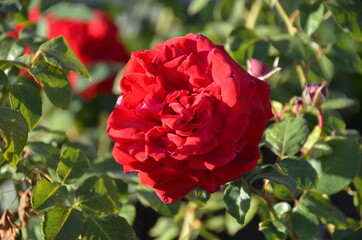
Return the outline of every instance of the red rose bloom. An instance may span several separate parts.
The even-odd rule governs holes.
[[[86,20],[74,18],[61,18],[50,13],[45,16],[48,26],[48,34],[47,36],[49,39],[60,36],[64,36],[67,40],[70,46],[80,60],[87,66],[94,63],[100,62],[119,63],[128,61],[129,57],[125,48],[119,41],[118,36],[118,31],[117,27],[107,15],[106,13],[98,10],[93,11],[94,18],[90,20]],[[92,85],[80,94],[84,100],[90,100],[100,93],[108,94],[112,92],[115,74],[113,74],[103,81]],[[75,87],[78,75],[72,74],[68,76],[73,89]]]
[[[260,156],[258,145],[268,119],[272,116],[269,99],[269,86],[264,82],[250,75],[231,59],[223,47],[215,45],[204,36],[193,34],[189,34],[184,37],[173,38],[155,47],[151,50],[133,52],[121,79],[122,94],[108,120],[107,132],[115,143],[113,155],[117,162],[123,165],[124,172],[137,172],[142,184],[153,188],[164,203],[173,203],[198,186],[212,193],[219,190],[220,185],[240,177],[244,173],[254,168]]]

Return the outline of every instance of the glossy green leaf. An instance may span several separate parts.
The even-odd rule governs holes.
[[[70,240],[77,239],[82,232],[84,227],[84,218],[81,212],[74,208],[58,207],[58,206],[46,212],[42,224],[42,232],[45,240]]]
[[[279,218],[281,218],[292,209],[289,203],[285,202],[279,202],[277,203],[273,206],[273,207],[275,211]]]
[[[43,62],[38,62],[28,69],[28,71],[43,87],[46,94],[49,99],[55,106],[60,107],[64,109],[68,108],[70,104],[72,96],[72,91],[66,75],[65,73],[58,68],[53,67]]]
[[[338,98],[334,99],[329,99],[325,102],[322,104],[322,108],[325,109],[341,109],[349,107],[355,104],[355,102],[353,99],[347,98]]]
[[[265,221],[260,223],[259,226],[259,230],[263,232],[264,235],[267,240],[282,240],[286,239],[287,235],[286,234],[286,227],[280,221],[274,220],[267,220]]]
[[[249,224],[257,213],[259,209],[259,198],[253,195],[251,195],[251,200],[249,209],[246,213],[244,221],[244,224],[242,224],[238,223],[236,219],[226,212],[225,217],[225,226],[227,233],[231,236],[235,235],[237,232]]]
[[[0,136],[5,145],[0,145],[0,153],[2,153],[3,157],[15,167],[19,160],[19,155],[22,151],[27,141],[28,135],[28,128],[27,123],[23,116],[18,112],[9,108],[3,107],[0,106]]]
[[[322,220],[322,222],[326,224],[328,223],[336,225],[337,228],[345,228],[347,223],[346,218],[341,211],[337,208],[328,200],[322,197],[322,195],[317,193],[312,192],[308,192],[303,194],[298,203],[298,207],[299,207],[305,211],[312,213]]]
[[[267,128],[265,132],[265,136],[266,146],[272,150],[276,155],[280,157],[285,156],[291,156],[297,153],[301,148],[301,147],[307,139],[308,135],[308,130],[306,120],[302,118],[289,118],[287,119],[273,124]]]
[[[171,217],[175,216],[179,210],[181,206],[180,201],[178,201],[170,205],[163,203],[155,193],[153,192],[148,191],[144,190],[138,190],[137,195],[142,204],[144,205],[152,208],[159,213],[164,216]]]
[[[283,37],[278,37],[272,40],[271,42],[274,47],[283,55],[295,60],[301,60],[304,58],[305,52],[304,46],[300,38],[296,37],[286,36],[281,36]]]
[[[73,71],[78,73],[90,79],[91,78],[87,70],[71,49],[66,39],[62,36],[60,37],[54,38],[44,43],[40,46],[38,51],[40,51],[45,59],[45,61],[54,67],[60,69],[64,72],[69,71]]]
[[[87,215],[85,222],[85,227],[84,231],[82,235],[82,239],[87,240],[99,239],[110,240],[119,240],[121,239],[134,240],[138,239],[134,231],[130,225],[129,225],[125,219],[117,215],[109,215],[103,218],[97,216],[91,215]]]
[[[251,180],[251,182],[256,181],[254,180],[265,178],[270,180],[275,183],[283,185],[289,189],[292,193],[295,193],[296,191],[296,184],[295,180],[290,177],[279,172],[274,166],[270,165],[257,171],[257,175],[254,176]]]
[[[84,174],[89,168],[90,167],[90,163],[88,158],[83,151],[71,147],[67,147],[62,151],[59,163],[57,170],[57,173],[60,179],[63,183],[69,184],[74,182]]]
[[[306,211],[301,208],[297,207],[295,207],[292,213],[289,218],[290,224],[292,225],[296,235],[302,239],[311,239],[318,233],[319,229],[319,222],[316,216],[311,212]]]
[[[9,81],[6,75],[3,70],[0,70],[0,85],[4,85],[9,83]]]
[[[359,149],[359,145],[356,141],[352,140],[344,139],[334,139],[327,142],[329,146],[333,149],[333,153],[324,157],[320,158],[318,162],[319,166],[319,173],[317,169],[319,177],[319,181],[317,187],[317,191],[321,193],[330,194],[336,193],[340,191],[350,184],[356,175],[357,175],[361,165],[361,162]]]
[[[67,188],[57,183],[53,183],[48,181],[44,179],[38,181],[34,189],[32,197],[32,205],[34,210],[39,211],[47,209],[61,203],[67,198],[68,192]]]
[[[296,181],[297,187],[303,190],[312,190],[316,188],[317,184],[317,173],[313,167],[304,159],[300,158],[296,159],[288,158],[282,160],[279,165],[286,175],[290,177]]]
[[[227,212],[236,219],[238,223],[243,224],[245,219],[246,213],[248,212],[250,205],[251,200],[250,191],[250,187],[246,181],[242,180],[237,180],[239,181],[235,181],[228,185],[224,193],[224,197],[223,198]]]
[[[77,189],[76,194],[80,203],[81,207],[90,211],[97,213],[102,213],[115,214],[119,212],[119,193],[116,185],[114,181],[110,177],[106,175],[100,176],[94,176],[87,179],[83,182],[81,186]]]
[[[42,114],[42,103],[40,95],[40,90],[35,84],[30,82],[29,83],[30,79],[23,79],[11,85],[10,92],[10,99],[12,108],[19,111],[27,122],[29,130],[33,130],[39,121]]]

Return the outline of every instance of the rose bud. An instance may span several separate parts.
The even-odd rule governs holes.
[[[305,104],[312,105],[318,108],[326,101],[327,95],[327,91],[326,82],[322,82],[321,84],[314,82],[311,84],[307,85],[304,89],[302,94],[303,98],[303,101]]]
[[[151,50],[137,51],[132,53],[130,61],[126,65],[120,84],[122,94],[108,120],[107,127],[108,134],[115,143],[113,154],[116,161],[122,165],[125,173],[137,172],[142,184],[153,188],[162,201],[170,204],[181,198],[194,189],[199,187],[209,192],[219,191],[221,185],[239,178],[245,173],[254,169],[260,156],[258,145],[268,120],[272,117],[269,95],[270,89],[267,83],[249,74],[236,63],[221,46],[215,45],[205,36],[190,33],[183,37],[174,38],[156,46]]]
[[[254,58],[247,60],[247,62],[248,72],[253,76],[258,78],[262,80],[267,80],[277,75],[281,69],[280,67],[277,67],[279,58],[276,58],[273,65],[273,70],[270,70],[268,65],[256,59],[252,59]]]

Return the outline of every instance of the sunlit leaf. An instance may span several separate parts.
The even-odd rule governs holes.
[[[34,189],[32,199],[32,205],[34,209],[34,210],[39,211],[47,209],[53,207],[58,204],[62,202],[67,198],[68,192],[66,187],[61,185],[57,183],[53,183],[44,179],[39,181],[38,181]]]
[[[68,108],[70,104],[72,95],[72,91],[66,75],[65,73],[58,68],[53,67],[43,62],[38,62],[28,69],[28,72],[42,85],[47,96],[52,103],[56,106],[60,107],[64,109]]]
[[[10,92],[11,107],[14,109],[19,111],[27,122],[29,130],[33,130],[39,121],[42,114],[42,103],[40,95],[40,91],[38,87],[34,84],[28,81],[32,81],[33,80],[27,79],[23,79],[11,85]]]
[[[91,215],[87,215],[85,222],[85,227],[84,231],[82,235],[82,239],[86,240],[97,239],[118,240],[123,239],[132,240],[136,240],[138,239],[134,231],[124,218],[116,215],[109,215],[105,217],[101,218],[97,216]]]
[[[306,121],[302,118],[290,118],[273,124],[266,129],[265,134],[266,146],[270,148],[276,155],[281,157],[284,156],[291,156],[295,154],[299,151],[301,147],[307,139],[308,135],[308,130]]]
[[[224,200],[226,209],[228,213],[236,219],[238,223],[243,224],[245,219],[246,213],[248,212],[250,205],[251,200],[250,191],[250,187],[247,182],[242,180],[238,180],[233,182],[229,184],[225,191],[223,199]]]
[[[44,219],[42,223],[42,231],[45,239],[50,240],[61,240],[65,239],[69,240],[78,239],[78,236],[82,233],[84,226],[84,218],[81,212],[76,209],[72,208],[62,207],[56,207],[45,213]]]
[[[84,152],[79,149],[75,149],[71,147],[68,147],[62,151],[60,158],[59,164],[57,169],[57,173],[61,181],[68,184],[74,182],[79,178],[89,169],[90,165],[89,159],[88,158],[85,154]]]
[[[22,115],[18,112],[9,108],[3,107],[0,106],[0,136],[5,144],[4,146],[0,145],[0,152],[6,160],[10,162],[14,166],[16,166],[19,160],[19,155],[22,151],[27,141],[28,135],[28,126],[26,121]]]

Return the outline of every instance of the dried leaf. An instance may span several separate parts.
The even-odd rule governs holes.
[[[20,232],[19,227],[16,223],[15,225],[16,216],[15,213],[7,209],[3,214],[0,220],[0,239],[5,240],[15,240],[17,236],[18,236]]]
[[[23,227],[27,226],[29,218],[30,218],[31,214],[31,200],[32,192],[31,188],[29,188],[24,192],[20,193],[20,201],[18,209],[18,213],[20,221],[20,226]]]

